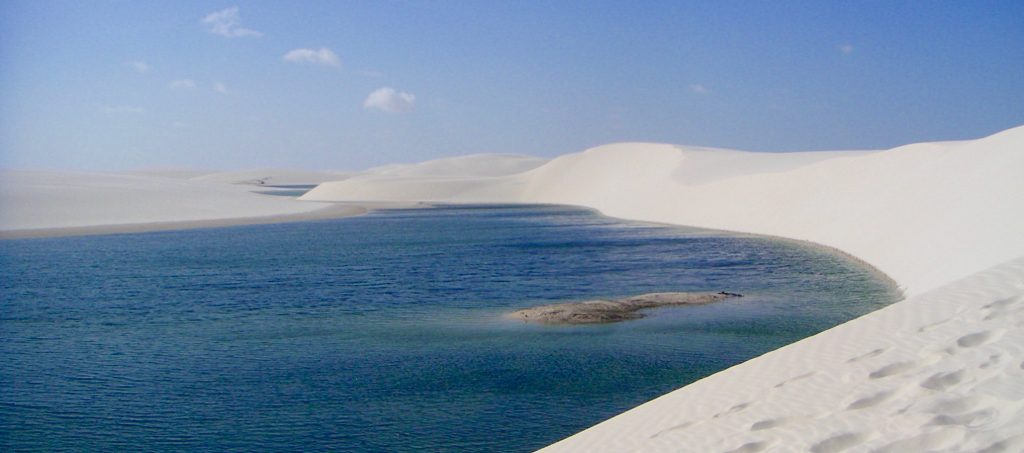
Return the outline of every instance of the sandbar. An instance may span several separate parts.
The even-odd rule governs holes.
[[[723,291],[717,293],[671,292],[651,293],[617,299],[592,300],[546,305],[521,309],[507,314],[508,318],[534,323],[564,325],[610,323],[643,318],[645,316],[640,310],[669,306],[702,305],[717,302],[742,295]]]

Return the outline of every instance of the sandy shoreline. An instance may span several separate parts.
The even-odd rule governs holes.
[[[367,214],[371,209],[367,207],[348,204],[331,204],[320,209],[301,213],[264,216],[198,220],[140,223],[66,227],[14,230],[0,231],[0,239],[17,239],[119,234],[180,230],[234,226],[285,223],[333,219]]]

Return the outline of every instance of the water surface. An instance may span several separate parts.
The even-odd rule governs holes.
[[[899,295],[873,272],[848,258],[791,242],[712,231],[620,221],[577,208],[545,206],[492,206],[380,212],[360,217],[325,221],[121,235],[0,241],[0,449],[105,451],[146,450],[526,451],[539,448],[689,382],[891,303]],[[502,320],[501,313],[529,305],[661,291],[722,291],[747,295],[714,305],[659,309],[643,320],[596,326],[537,326]]]

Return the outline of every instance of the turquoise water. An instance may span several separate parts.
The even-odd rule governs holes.
[[[360,217],[326,221],[122,235],[0,241],[0,450],[162,451],[289,450],[382,451],[526,451],[539,448],[682,385],[895,301],[899,295],[873,272],[846,258],[790,242],[718,232],[620,221],[575,208],[544,206],[492,206],[380,212]],[[538,326],[503,320],[500,314],[519,307],[570,300],[665,291],[721,291],[741,292],[747,296],[708,306],[659,309],[643,320],[596,326]]]

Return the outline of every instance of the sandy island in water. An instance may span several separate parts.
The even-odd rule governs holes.
[[[724,292],[712,293],[670,292],[644,294],[625,298],[605,300],[594,300],[546,305],[517,310],[506,315],[510,319],[546,324],[560,324],[565,325],[610,323],[642,318],[645,316],[640,310],[669,306],[702,305],[742,296],[740,294]]]

